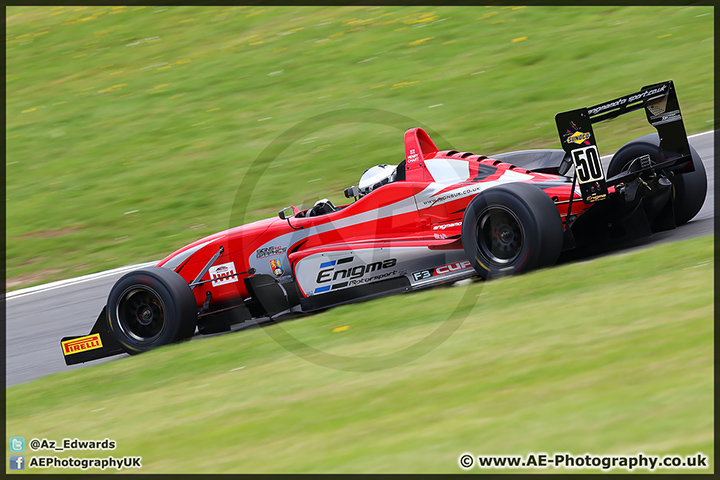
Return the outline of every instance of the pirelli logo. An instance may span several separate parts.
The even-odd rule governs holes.
[[[62,346],[64,355],[68,355],[98,348],[102,348],[102,344],[100,334],[92,334],[94,335],[85,336],[62,342]]]

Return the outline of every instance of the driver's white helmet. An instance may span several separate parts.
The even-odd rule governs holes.
[[[393,166],[385,164],[380,164],[366,170],[361,177],[358,187],[360,196],[364,196],[380,186],[393,182],[396,178],[396,166]]]

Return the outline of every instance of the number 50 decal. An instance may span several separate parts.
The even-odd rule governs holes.
[[[595,145],[591,145],[586,147],[576,149],[572,151],[572,157],[578,179],[579,184],[603,180],[604,176],[598,151]]]

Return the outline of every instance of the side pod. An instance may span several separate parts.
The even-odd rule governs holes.
[[[66,365],[73,365],[120,354],[124,352],[121,347],[110,333],[107,327],[106,312],[106,307],[104,307],[90,333],[85,336],[78,336],[62,337],[61,344]]]

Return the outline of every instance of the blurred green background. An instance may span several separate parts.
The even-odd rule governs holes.
[[[437,145],[485,154],[535,147],[558,148],[553,116],[560,111],[590,105],[634,91],[647,84],[674,79],[689,133],[713,129],[713,7],[299,7],[8,7],[6,21],[7,283],[9,289],[134,263],[160,259],[186,243],[231,226],[231,206],[249,165],[271,142],[292,126],[317,114],[358,107],[381,109],[414,119],[400,129],[374,124],[346,124],[324,129],[292,145],[258,180],[247,214],[247,221],[270,216],[289,203],[307,204],[324,197],[343,204],[342,189],[356,183],[363,170],[377,163],[398,163],[403,157],[402,129],[425,124],[450,143]],[[596,128],[602,152],[608,153],[650,128],[639,113]]]

